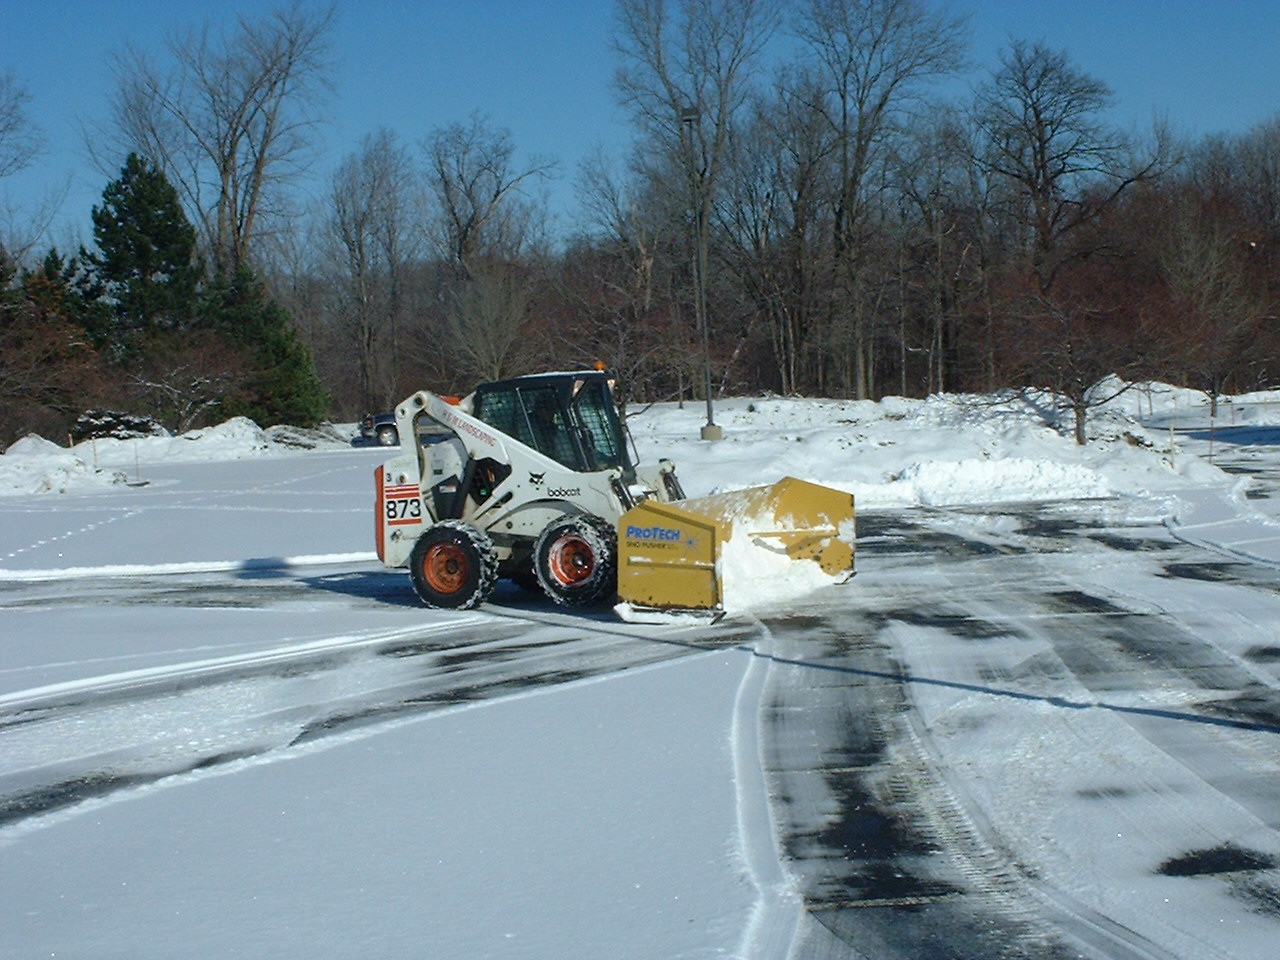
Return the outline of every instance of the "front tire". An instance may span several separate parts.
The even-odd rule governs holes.
[[[611,600],[616,593],[616,533],[611,525],[597,517],[564,515],[546,527],[538,537],[534,550],[534,568],[543,591],[559,604],[578,606],[589,605]]]
[[[493,544],[488,535],[467,522],[446,519],[430,527],[416,542],[410,558],[410,574],[417,594],[427,606],[450,609],[468,609],[476,607],[490,595],[496,582],[498,564]]]
[[[385,425],[377,429],[376,435],[379,445],[384,446],[395,446],[399,444],[398,427],[390,425]]]

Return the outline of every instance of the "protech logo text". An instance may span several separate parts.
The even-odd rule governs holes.
[[[680,529],[666,528],[657,526],[647,527],[640,527],[628,524],[626,535],[628,539],[672,541],[680,540],[682,535]]]

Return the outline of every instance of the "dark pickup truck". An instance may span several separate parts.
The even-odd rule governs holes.
[[[363,439],[384,446],[395,446],[399,444],[398,430],[394,414],[390,413],[378,414],[365,414],[360,423],[360,434]]]

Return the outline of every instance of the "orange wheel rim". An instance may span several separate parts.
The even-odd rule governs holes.
[[[576,586],[590,579],[595,570],[596,564],[595,553],[590,544],[580,536],[570,534],[557,539],[551,546],[548,556],[548,568],[553,577],[561,584],[567,586]]]
[[[430,588],[438,593],[446,595],[456,593],[464,587],[470,571],[470,565],[466,553],[459,545],[451,543],[440,543],[432,546],[427,550],[422,563],[423,578]]]

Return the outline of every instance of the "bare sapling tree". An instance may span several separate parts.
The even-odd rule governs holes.
[[[305,7],[298,3],[258,19],[241,16],[232,32],[218,35],[209,27],[169,39],[166,62],[157,63],[141,50],[130,46],[115,60],[114,141],[122,155],[135,150],[161,167],[180,192],[199,227],[216,273],[228,278],[249,262],[253,243],[270,219],[285,210],[285,187],[305,166],[319,102],[327,84],[326,39],[334,14],[332,8]],[[100,162],[110,169],[119,159],[102,155]]]
[[[209,330],[183,330],[178,336],[157,332],[150,333],[139,346],[140,361],[129,368],[124,376],[128,392],[168,428],[179,434],[211,420],[226,403],[238,396],[244,373],[252,364],[252,357]]]
[[[1072,291],[1061,291],[1052,298],[1031,296],[1024,302],[1025,310],[1014,346],[1022,366],[1015,360],[1012,370],[1023,373],[1025,382],[1042,382],[1054,392],[1060,409],[1065,409],[1071,416],[1071,436],[1080,447],[1087,443],[1088,411],[1105,405],[1133,387],[1132,374],[1144,368],[1146,353],[1145,316],[1128,315],[1113,302],[1100,302],[1096,291],[1084,277],[1075,277]]]

